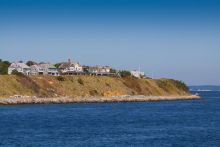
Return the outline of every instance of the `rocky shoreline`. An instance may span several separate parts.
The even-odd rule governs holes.
[[[19,97],[1,98],[0,101],[0,105],[10,105],[29,104],[59,104],[78,103],[99,103],[118,102],[136,102],[155,101],[175,100],[195,100],[200,99],[200,97],[196,95],[178,96],[147,96],[137,95],[135,96],[127,96],[107,97],[74,97],[76,98],[67,97],[47,98],[27,97]]]

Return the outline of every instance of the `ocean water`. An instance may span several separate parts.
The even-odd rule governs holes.
[[[125,147],[129,146],[136,147],[167,147],[197,147],[201,146],[208,147],[213,146],[220,147],[220,92],[200,92],[204,99],[198,100],[164,101],[156,102],[122,103],[105,103],[83,104],[71,104],[49,105],[28,105],[6,106],[0,106],[0,146],[8,146],[23,147],[28,146],[32,147],[49,146],[53,147],[78,146],[116,146]]]

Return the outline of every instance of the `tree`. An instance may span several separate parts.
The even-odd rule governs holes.
[[[117,70],[111,68],[110,71],[110,73],[117,73]]]
[[[62,63],[56,63],[54,66],[57,68],[59,68]]]
[[[11,63],[8,61],[3,61],[4,64],[9,67]]]
[[[1,75],[5,75],[8,74],[8,67],[10,66],[10,62],[8,61],[4,61],[0,60],[0,73]]]
[[[27,60],[26,65],[31,66],[36,64],[36,62],[32,61],[28,61]]]

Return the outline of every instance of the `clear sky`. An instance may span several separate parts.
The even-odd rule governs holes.
[[[209,84],[220,85],[220,0],[0,0],[0,58],[12,61],[23,60],[50,61],[54,63],[67,60],[69,58],[79,61],[83,64],[90,65],[94,65],[98,64],[105,65],[110,65],[118,69],[134,69],[140,67],[149,76],[156,78],[163,77],[173,78],[185,81],[188,85]]]

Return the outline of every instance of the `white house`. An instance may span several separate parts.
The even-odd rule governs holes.
[[[83,66],[78,63],[80,62],[74,62],[69,59],[68,62],[65,62],[60,65],[59,69],[61,73],[66,74],[72,74],[83,73]]]
[[[58,70],[57,69],[53,64],[47,63],[41,63],[37,65],[33,65],[29,68],[31,68],[31,74],[34,75],[51,75],[58,76],[59,74]]]
[[[18,62],[14,62],[9,66],[8,70],[8,74],[12,74],[12,71],[15,70],[19,72],[24,74],[25,75],[29,75],[31,70],[29,66],[28,66],[24,63]]]
[[[132,70],[131,73],[131,75],[137,78],[140,78],[145,75],[144,72],[142,72],[138,70]]]
[[[45,72],[43,73],[47,75],[51,75],[58,76],[59,74],[58,70],[53,64],[47,63],[41,63],[40,66],[43,70]]]
[[[89,70],[90,73],[93,74],[100,74],[101,75],[110,74],[111,67],[109,66],[93,66],[95,67],[90,67]]]
[[[33,65],[29,67],[31,68],[31,70],[30,74],[31,72],[31,75],[44,75],[44,71],[42,67],[41,69],[41,66],[37,65]]]

